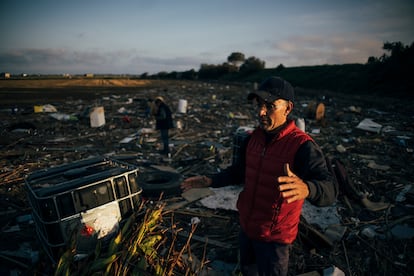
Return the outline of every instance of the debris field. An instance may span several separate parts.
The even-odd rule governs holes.
[[[108,156],[136,166],[144,176],[170,172],[181,177],[164,181],[176,181],[175,188],[161,194],[157,189],[152,194],[144,189],[142,196],[150,201],[164,200],[169,211],[165,214],[164,223],[174,220],[186,229],[197,223],[197,228],[192,238],[193,254],[202,254],[206,245],[210,269],[218,275],[229,275],[237,269],[237,249],[238,223],[234,203],[240,188],[208,189],[182,194],[176,187],[187,176],[216,173],[230,164],[237,153],[237,140],[242,132],[256,125],[256,118],[252,107],[246,98],[255,85],[247,84],[171,81],[150,81],[140,85],[130,86],[123,82],[118,85],[103,83],[99,86],[83,87],[9,88],[3,83],[0,88],[0,156],[0,218],[1,224],[0,247],[0,275],[12,271],[32,271],[48,263],[37,238],[25,187],[25,178],[35,171],[98,156]],[[414,103],[405,100],[358,95],[352,95],[296,88],[296,100],[292,119],[297,120],[321,147],[326,156],[340,160],[346,170],[347,179],[342,181],[341,192],[336,204],[328,208],[315,208],[311,206],[303,212],[298,238],[293,244],[288,275],[332,275],[339,272],[349,275],[408,275],[414,265],[414,151]],[[147,112],[148,100],[162,95],[173,112],[175,128],[170,131],[171,155],[161,155],[159,132],[154,129],[155,121]],[[98,117],[92,118],[93,112],[100,112]]]

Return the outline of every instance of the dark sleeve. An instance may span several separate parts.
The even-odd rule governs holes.
[[[307,199],[313,204],[319,206],[327,206],[333,204],[336,200],[338,193],[337,187],[334,182],[334,179],[327,166],[325,158],[323,153],[319,146],[313,141],[308,141],[301,145],[295,157],[294,166],[294,172],[309,186],[309,195]]]
[[[166,113],[165,107],[161,106],[160,106],[158,114],[154,117],[159,120],[163,120],[166,119],[167,116]]]
[[[230,166],[223,170],[219,173],[210,176],[212,179],[212,183],[211,187],[217,188],[218,187],[222,187],[232,185],[240,185],[244,183],[245,172],[245,168],[246,152],[247,146],[250,136],[246,136],[240,144],[240,148],[233,148],[233,162]],[[234,157],[237,156],[237,158]]]

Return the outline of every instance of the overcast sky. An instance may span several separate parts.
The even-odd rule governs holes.
[[[265,62],[266,69],[282,64],[287,67],[311,65],[357,63],[365,63],[370,56],[380,57],[384,52],[382,48],[384,42],[401,42],[407,46],[414,42],[414,0],[297,0],[254,0],[121,0],[117,1],[91,0],[9,0],[0,2],[1,41],[0,46],[0,72],[53,74],[58,73],[80,74],[91,73],[136,74],[194,70],[198,71],[201,64],[223,64],[232,52],[242,52],[247,58],[253,56]]]

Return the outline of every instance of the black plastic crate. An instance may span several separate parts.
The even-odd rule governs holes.
[[[26,177],[25,181],[29,202],[31,206],[37,233],[47,253],[54,262],[59,255],[61,250],[67,246],[73,235],[79,236],[77,249],[79,254],[88,254],[99,239],[108,239],[117,232],[120,223],[140,208],[142,190],[137,181],[139,172],[137,167],[120,161],[105,157],[95,157],[56,167],[40,170],[32,173]]]

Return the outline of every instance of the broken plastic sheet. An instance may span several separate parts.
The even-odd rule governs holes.
[[[140,136],[137,134],[133,134],[129,136],[122,139],[119,143],[123,144],[128,143],[132,141],[137,139]]]
[[[211,209],[220,209],[237,211],[236,204],[238,197],[239,193],[241,192],[242,188],[241,186],[227,186],[219,188],[209,188],[215,193],[211,195],[200,200],[200,203],[204,206]]]
[[[370,118],[366,118],[360,122],[357,126],[356,128],[367,131],[372,132],[378,133],[381,131],[382,125],[375,122],[371,119]]]
[[[331,206],[321,207],[316,206],[305,200],[304,204],[302,208],[302,215],[308,223],[314,225],[318,225],[322,230],[326,230],[330,225],[336,225],[340,224],[339,214],[337,213],[337,209],[335,205]]]
[[[238,186],[226,186],[221,188],[209,188],[215,193],[211,195],[200,200],[200,202],[204,207],[212,209],[220,209],[237,211],[236,204],[239,194],[244,187]],[[325,230],[328,226],[340,224],[339,214],[337,212],[336,206],[318,207],[313,205],[306,200],[302,209],[302,215],[309,224],[318,225],[321,229]]]
[[[82,213],[81,215],[81,219],[84,224],[92,227],[98,234],[97,238],[99,239],[104,238],[114,233],[116,233],[119,228],[119,222],[121,219],[121,215],[119,207],[117,202],[112,202],[107,204],[106,204]]]
[[[51,113],[49,116],[57,120],[62,121],[76,121],[79,119],[76,116],[68,114],[62,113]]]
[[[137,132],[130,135],[122,139],[119,143],[123,144],[128,143],[135,140],[141,136],[139,135],[142,135],[154,133],[156,132],[156,130],[152,128],[141,128],[141,129],[137,131]],[[147,141],[148,143],[148,138]]]

